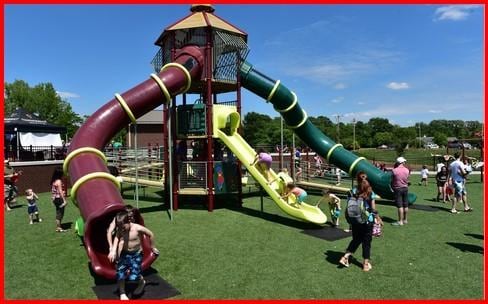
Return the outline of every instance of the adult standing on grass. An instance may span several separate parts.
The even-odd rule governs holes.
[[[440,196],[442,196],[443,202],[445,204],[448,199],[447,189],[448,175],[447,166],[442,166],[439,171],[436,175],[436,181],[438,190],[437,197],[437,201],[440,201]]]
[[[405,158],[400,156],[396,159],[396,163],[392,172],[392,188],[394,192],[395,204],[396,202],[398,217],[398,221],[391,224],[394,226],[402,226],[408,223],[407,217],[408,211],[408,191],[410,170],[405,166],[406,160]]]
[[[346,252],[340,259],[339,263],[345,267],[349,267],[349,258],[357,249],[362,244],[363,271],[368,271],[372,269],[370,261],[373,225],[374,217],[377,213],[375,209],[375,195],[367,179],[367,175],[363,172],[358,172],[358,181],[360,181],[355,189],[353,189],[352,194],[357,200],[362,199],[366,210],[369,215],[365,223],[359,223],[351,222],[352,238],[346,250]]]
[[[474,210],[468,205],[467,199],[467,193],[465,183],[468,173],[464,164],[461,160],[460,154],[457,151],[454,155],[456,160],[451,163],[449,167],[449,175],[452,181],[454,189],[454,198],[452,204],[451,213],[455,214],[459,212],[456,209],[456,204],[460,201],[462,201],[464,206],[464,212],[470,212]]]
[[[63,171],[61,167],[56,167],[52,175],[51,182],[51,187],[52,201],[56,209],[56,232],[65,232],[61,225],[62,220],[64,216],[65,208],[67,204],[66,196],[63,189],[63,181],[62,183]]]

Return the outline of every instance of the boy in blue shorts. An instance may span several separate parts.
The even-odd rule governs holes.
[[[108,257],[112,263],[117,257],[116,270],[116,275],[119,288],[120,300],[129,300],[126,294],[125,285],[126,280],[134,282],[138,281],[138,285],[134,291],[135,295],[142,294],[146,282],[142,275],[142,258],[143,256],[141,240],[144,234],[148,236],[151,243],[152,250],[157,256],[160,252],[153,246],[153,233],[144,226],[130,222],[128,211],[121,211],[115,216],[116,229],[116,233],[114,241]]]

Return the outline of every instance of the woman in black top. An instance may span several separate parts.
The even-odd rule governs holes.
[[[442,203],[446,203],[447,199],[449,199],[447,193],[446,194],[446,189],[448,185],[447,180],[448,182],[448,174],[446,166],[442,166],[440,170],[436,175],[436,179],[438,191],[437,196],[437,201],[441,200],[440,199],[441,194],[444,202]]]

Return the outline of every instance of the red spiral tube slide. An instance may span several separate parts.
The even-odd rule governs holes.
[[[116,94],[114,98],[90,116],[75,134],[69,147],[68,154],[63,166],[66,174],[69,174],[72,186],[71,194],[77,205],[85,224],[84,239],[87,252],[93,271],[100,276],[110,279],[115,278],[115,266],[108,260],[107,255],[109,250],[106,238],[106,230],[117,212],[126,209],[119,188],[121,184],[109,173],[104,155],[101,151],[117,132],[141,116],[164,103],[169,102],[173,96],[187,91],[190,87],[192,79],[200,79],[203,63],[203,53],[197,46],[186,46],[176,52],[175,62],[165,65],[159,74],[152,74],[150,78],[121,95]],[[148,269],[157,256],[152,253],[149,240],[146,236],[142,242],[144,254],[142,266],[143,270]],[[137,216],[136,222],[144,224],[141,216]]]

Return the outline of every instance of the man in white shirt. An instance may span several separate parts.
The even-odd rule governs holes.
[[[452,203],[451,213],[459,213],[456,209],[456,203],[462,200],[464,207],[464,212],[470,212],[474,210],[468,205],[467,199],[467,193],[465,183],[466,177],[468,173],[463,162],[461,160],[459,153],[455,152],[454,156],[456,160],[452,162],[449,166],[449,176],[453,185],[455,198]]]

